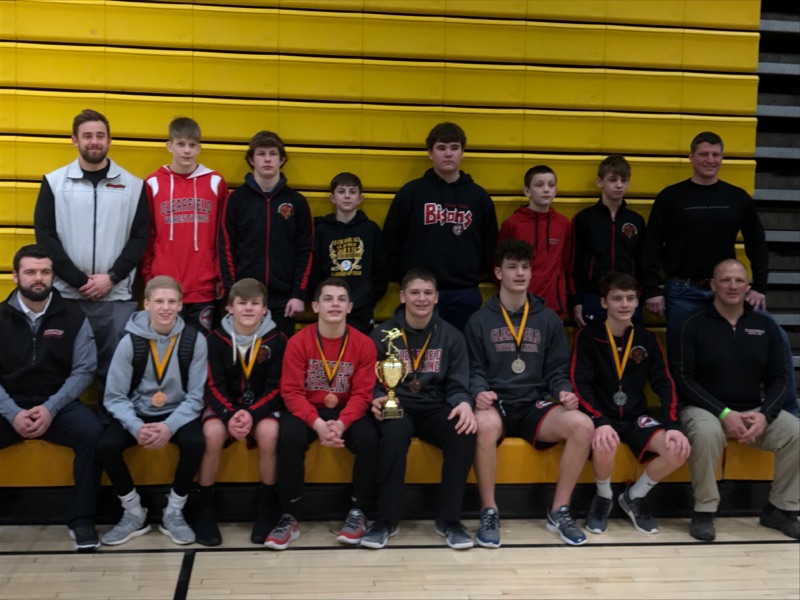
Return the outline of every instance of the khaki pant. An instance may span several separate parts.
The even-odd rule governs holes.
[[[726,443],[725,431],[719,418],[704,409],[693,406],[684,406],[680,414],[683,429],[691,444],[691,454],[688,461],[690,469],[694,498],[694,510],[700,512],[716,512],[720,501],[720,497],[716,480],[716,470]],[[800,421],[785,411],[781,411],[778,416],[754,442],[753,448],[775,452],[775,477],[771,487],[769,498],[770,503],[783,510],[796,511],[800,508]]]

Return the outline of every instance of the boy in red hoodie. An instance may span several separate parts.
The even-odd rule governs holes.
[[[149,242],[142,260],[142,273],[145,283],[159,275],[169,276],[178,281],[184,291],[182,317],[185,321],[206,334],[212,329],[214,302],[219,296],[220,288],[219,262],[217,256],[218,215],[228,195],[227,183],[220,174],[196,162],[201,148],[200,142],[201,132],[197,122],[187,117],[177,117],[169,124],[169,141],[165,144],[172,157],[171,164],[163,166],[146,178],[145,185],[151,216],[151,226]]]
[[[567,217],[554,210],[551,205],[557,193],[557,179],[553,170],[545,165],[537,165],[527,170],[524,180],[524,194],[529,200],[529,205],[518,208],[501,226],[498,243],[510,238],[527,241],[533,248],[533,259],[531,263],[532,275],[528,290],[545,300],[546,306],[553,310],[562,320],[566,317],[567,303],[567,277],[569,272],[572,252],[572,237],[570,221]]]

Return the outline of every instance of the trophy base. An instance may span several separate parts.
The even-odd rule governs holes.
[[[403,408],[399,406],[385,406],[382,411],[381,415],[383,420],[399,419],[403,418],[404,412]]]

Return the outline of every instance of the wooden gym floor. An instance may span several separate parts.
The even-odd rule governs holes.
[[[222,547],[177,546],[156,530],[119,547],[105,547],[93,554],[75,554],[64,526],[0,526],[0,599],[218,599],[435,598],[439,600],[454,598],[718,598],[800,598],[800,545],[777,532],[759,526],[755,517],[717,519],[717,542],[703,545],[689,537],[687,519],[661,519],[659,535],[648,536],[635,531],[627,520],[612,519],[608,533],[599,536],[588,533],[588,543],[581,547],[567,547],[545,529],[544,520],[512,519],[502,521],[502,548],[494,551],[477,547],[466,551],[450,550],[435,533],[431,521],[403,521],[400,532],[383,551],[374,551],[337,545],[335,537],[339,522],[303,522],[300,537],[286,552],[274,552],[249,544],[249,524],[225,524],[221,527],[224,541]],[[473,533],[477,522],[465,521]]]

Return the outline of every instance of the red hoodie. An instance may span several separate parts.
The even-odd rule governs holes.
[[[142,274],[145,282],[158,275],[169,275],[182,285],[185,303],[211,302],[218,297],[220,279],[217,255],[217,236],[219,215],[228,195],[228,189],[224,178],[217,172],[199,164],[191,174],[174,173],[169,166],[163,166],[145,180],[151,218],[151,226],[149,243],[142,260]]]
[[[565,319],[567,307],[567,288],[573,289],[568,283],[572,252],[572,231],[569,219],[551,208],[545,214],[534,211],[526,205],[517,209],[501,226],[498,243],[510,238],[522,240],[528,242],[533,247],[532,275],[529,287],[529,291],[543,298],[547,306],[556,312],[561,319]]]

